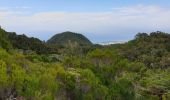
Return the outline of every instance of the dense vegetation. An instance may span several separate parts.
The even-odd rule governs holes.
[[[1,38],[0,39],[2,47],[9,48],[12,46],[13,48],[22,50],[24,52],[35,52],[39,54],[47,54],[58,53],[58,47],[55,45],[48,45],[44,42],[36,38],[32,37],[27,37],[27,36],[23,34],[24,35],[17,35],[16,33],[12,32],[6,32],[5,30],[1,29],[0,28],[0,33],[1,31],[0,36]]]
[[[52,38],[47,41],[48,44],[56,44],[57,45],[66,46],[71,43],[72,44],[83,46],[92,45],[92,44],[86,37],[81,34],[70,32],[62,32],[64,33],[57,34],[52,37]]]
[[[9,40],[5,30],[1,29],[1,26],[0,28],[0,47],[8,50],[8,48],[9,50],[12,46]]]
[[[14,44],[15,39],[11,41],[11,39],[16,37],[9,37],[4,30],[0,30],[0,35],[0,100],[12,99],[16,98],[19,100],[170,100],[170,51],[169,47],[170,41],[170,35],[166,33],[160,32],[154,32],[150,34],[142,33],[138,33],[134,39],[124,44],[118,44],[106,46],[96,46],[96,45],[88,47],[74,46],[74,44],[69,44],[70,46],[60,48],[62,47],[57,46],[57,52],[61,51],[59,54],[54,52],[53,53],[40,53],[35,50],[39,49],[32,49],[33,43],[26,45],[21,43],[20,46],[15,46],[18,44]],[[35,51],[34,53],[24,53],[19,51],[18,49],[23,49]],[[27,40],[23,34],[22,36],[23,41]],[[42,42],[35,47],[35,48],[39,48]],[[40,41],[33,38],[29,40],[36,41]],[[42,44],[48,46],[48,44],[44,43]],[[47,51],[51,52],[50,49]]]

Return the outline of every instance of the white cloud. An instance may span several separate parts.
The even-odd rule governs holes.
[[[86,33],[90,36],[92,35],[88,33],[93,33],[95,37],[95,35],[112,35],[112,36],[116,35],[120,35],[120,37],[127,34],[135,32],[146,31],[155,31],[159,30],[164,31],[169,31],[170,33],[170,9],[168,8],[164,8],[157,6],[149,5],[151,6],[138,5],[136,6],[123,7],[117,8],[113,8],[113,10],[108,12],[79,13],[79,12],[74,13],[72,12],[46,12],[36,13],[28,16],[22,15],[22,12],[14,12],[10,11],[0,10],[0,24],[7,29],[11,31],[16,31],[20,33],[22,32],[26,33],[31,32],[39,33],[37,32],[56,32],[50,34],[56,34],[54,33],[65,31],[69,31],[67,30]],[[36,34],[31,34],[32,36]],[[42,34],[37,34],[40,35]],[[48,34],[43,34],[46,35]]]
[[[163,9],[164,11],[164,9],[158,6],[151,5],[147,6],[143,5],[136,5],[136,6],[122,7],[118,8],[114,8],[112,9],[121,13],[128,14],[150,14],[162,11]]]

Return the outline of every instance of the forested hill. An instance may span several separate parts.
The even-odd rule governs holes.
[[[34,51],[39,54],[46,54],[59,53],[59,51],[58,50],[62,48],[62,47],[67,48],[72,45],[73,46],[81,47],[83,48],[88,46],[92,46],[92,45],[91,41],[86,38],[86,37],[81,34],[70,32],[64,32],[60,34],[57,34],[47,41],[47,43],[37,38],[31,37],[26,36],[25,34],[21,35],[18,35],[14,32],[6,32],[5,30],[1,29],[0,28],[1,34],[0,32],[1,38],[0,42],[1,41],[2,41],[1,43],[2,47],[9,48],[12,46],[17,49],[21,49],[25,51],[30,50]]]
[[[152,68],[160,68],[165,69],[170,66],[170,34],[158,31],[157,32],[153,32],[149,34],[145,33],[138,33],[135,37],[135,39],[130,41],[127,43],[120,45],[119,50],[119,52],[128,59],[132,61],[139,61],[145,64],[147,67]]]
[[[75,42],[69,42],[67,47],[48,44],[36,38],[31,38],[24,35],[18,35],[14,33],[7,32],[0,28],[0,100],[170,100],[170,35],[167,33],[157,31],[149,34],[145,33],[138,33],[133,40],[128,41],[127,43],[110,45],[105,46],[97,45],[84,46],[78,45],[75,46]],[[36,52],[34,53],[20,53],[19,49],[24,51],[31,50]],[[92,44],[88,41],[85,41],[89,44]],[[57,47],[57,53],[51,51],[56,51]]]
[[[75,43],[80,46],[85,46],[92,45],[91,41],[86,38],[86,37],[81,34],[76,33],[72,32],[71,32],[67,31],[69,32],[65,32],[58,34],[54,35],[54,36],[46,42],[49,44],[54,44],[59,45],[66,46],[70,43],[73,43],[71,44]]]
[[[6,31],[2,29],[1,28],[0,26],[0,47],[7,49],[10,49],[12,46],[9,39]]]
[[[0,41],[1,41],[0,43],[3,48],[8,48],[12,47],[16,49],[20,49],[24,51],[32,50],[32,51],[37,53],[40,54],[44,54],[57,53],[57,46],[49,45],[48,45],[44,42],[37,38],[31,37],[27,37],[27,36],[23,34],[24,35],[18,35],[14,32],[7,32],[4,30],[0,28]]]

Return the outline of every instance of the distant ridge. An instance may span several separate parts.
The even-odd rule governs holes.
[[[32,52],[36,52],[38,54],[48,54],[57,53],[58,48],[55,46],[48,45],[44,42],[37,38],[31,37],[26,36],[25,34],[19,35],[14,32],[8,32],[3,29],[0,26],[0,48],[3,48],[8,50],[9,49],[13,48],[22,50],[24,52],[30,51]]]
[[[55,45],[53,44],[58,45],[65,46],[69,43],[72,42],[70,43],[75,43],[79,45],[80,46],[92,45],[92,42],[87,38],[83,35],[78,33],[68,31],[66,32],[60,33],[55,35],[50,39],[46,42],[49,44],[51,44]]]

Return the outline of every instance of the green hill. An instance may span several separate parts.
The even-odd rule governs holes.
[[[0,28],[0,100],[15,100],[13,99],[22,100],[91,100],[170,100],[170,34],[158,31],[149,34],[145,33],[138,33],[133,40],[128,41],[127,43],[121,44],[117,44],[105,46],[91,45],[92,44],[87,38],[82,35],[70,32],[67,32],[55,35],[51,40],[55,41],[50,44],[50,45],[36,38],[31,38],[24,35],[18,35],[14,33],[7,32]],[[67,47],[58,47],[58,50],[62,52],[58,54],[45,54],[48,53],[53,49],[48,49],[48,47],[55,48],[56,45],[64,45]],[[27,53],[26,55],[17,51],[18,49],[35,51],[38,53]],[[78,46],[73,44],[69,44],[73,42],[76,44],[83,45],[90,45],[88,49],[86,46]],[[56,43],[57,40],[60,43]]]
[[[9,49],[13,47],[13,48],[18,49],[23,49],[21,50],[26,51],[30,50],[35,52],[39,54],[44,54],[57,53],[57,48],[56,46],[48,45],[44,42],[37,38],[31,37],[26,36],[25,34],[21,35],[18,35],[14,32],[8,32],[1,28],[0,29],[0,47],[8,50]]]
[[[8,49],[12,47],[9,40],[5,30],[1,29],[1,26],[0,29],[0,47],[3,48]]]
[[[119,54],[121,54],[125,57],[131,61],[141,62],[145,64],[148,68],[157,68],[166,69],[169,65],[170,67],[170,34],[158,31],[157,32],[153,32],[149,34],[145,33],[139,33],[134,37],[136,38],[124,44],[120,45],[118,51],[122,53]]]
[[[76,33],[72,32],[62,32],[64,33],[57,34],[52,37],[52,38],[47,41],[48,44],[52,44],[64,46],[68,45],[70,43],[76,43],[80,46],[92,45],[91,41],[86,38],[86,37],[81,34]]]

